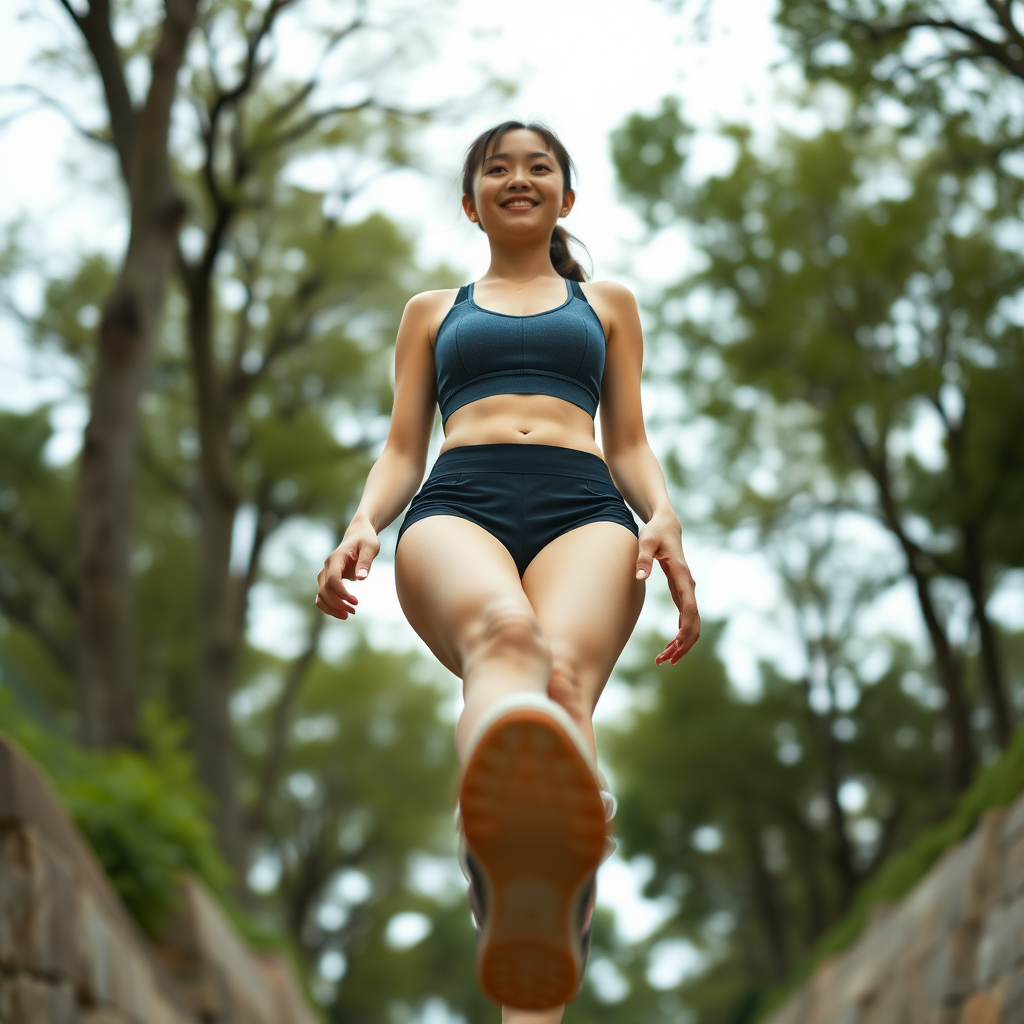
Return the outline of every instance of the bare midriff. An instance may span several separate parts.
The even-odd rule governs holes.
[[[604,458],[594,436],[594,421],[586,411],[564,400],[546,395],[501,394],[483,398],[463,406],[451,414],[446,425],[446,437],[440,452],[467,445],[515,443],[547,445],[577,449]]]

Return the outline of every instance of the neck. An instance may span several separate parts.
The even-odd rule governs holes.
[[[516,247],[491,244],[491,260],[487,271],[481,280],[502,280],[523,283],[542,278],[560,278],[551,261],[548,241]]]

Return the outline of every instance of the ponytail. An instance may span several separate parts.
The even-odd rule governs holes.
[[[543,138],[562,169],[565,189],[571,188],[574,165],[564,145],[555,133],[545,125],[510,120],[495,126],[480,134],[468,149],[463,169],[463,193],[473,198],[473,178],[489,151],[494,152],[504,136],[508,131],[523,130],[531,131]],[[581,265],[573,256],[569,247],[569,242],[585,247],[563,227],[556,226],[552,234],[549,251],[552,264],[557,273],[564,278],[581,282],[587,281],[587,276]]]
[[[587,280],[587,276],[581,265],[573,256],[569,247],[570,241],[583,246],[579,241],[563,227],[557,225],[553,231],[549,250],[551,261],[557,273],[563,278],[583,283]]]

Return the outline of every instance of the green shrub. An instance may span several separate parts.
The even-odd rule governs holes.
[[[21,716],[6,693],[0,693],[0,728],[12,735],[48,772],[76,824],[88,840],[114,888],[142,929],[149,935],[157,935],[168,913],[172,910],[181,872],[188,870],[196,873],[223,899],[230,874],[217,850],[205,812],[207,801],[194,776],[191,759],[184,747],[184,730],[152,706],[143,713],[144,753],[128,750],[105,752],[83,751],[68,740],[39,727]]]

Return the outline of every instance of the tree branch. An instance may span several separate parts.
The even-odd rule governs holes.
[[[841,18],[850,26],[861,29],[874,41],[878,42],[895,35],[907,36],[918,28],[930,28],[937,31],[950,31],[970,41],[975,45],[975,57],[986,57],[999,63],[1016,76],[1024,78],[1024,52],[1019,59],[1009,55],[1007,44],[991,39],[970,26],[954,20],[925,17],[913,18],[886,26],[878,26],[866,20],[841,14]]]
[[[257,28],[248,38],[246,57],[241,77],[233,88],[223,91],[218,87],[218,94],[208,115],[204,136],[206,144],[206,155],[203,172],[211,198],[218,210],[222,211],[227,205],[219,188],[214,167],[217,138],[220,121],[226,110],[249,92],[262,70],[257,60],[257,52],[262,42],[270,33],[279,14],[298,0],[272,0]],[[212,58],[210,62],[211,74],[217,63]]]
[[[130,192],[132,187],[133,159],[138,116],[130,97],[118,48],[112,34],[109,0],[91,0],[88,13],[80,16],[74,11],[69,0],[59,0],[81,33],[97,67],[104,91],[114,145],[118,154],[123,178]]]
[[[1007,34],[1017,46],[1024,48],[1024,39],[1014,23],[1009,0],[986,0],[986,2]]]
[[[876,483],[883,521],[903,549],[907,562],[907,570],[914,582],[919,604],[932,645],[938,679],[947,696],[946,710],[952,733],[952,771],[954,788],[958,791],[966,787],[973,772],[973,755],[966,698],[963,692],[960,667],[936,608],[930,591],[931,577],[921,563],[922,550],[909,538],[904,530],[884,455],[877,457],[852,423],[849,432],[860,456],[862,465]]]
[[[19,84],[0,88],[0,93],[25,93],[35,97],[37,104],[15,112],[0,119],[0,130],[3,130],[19,118],[25,116],[40,108],[50,108],[57,112],[79,135],[88,140],[117,151],[111,138],[78,123],[69,110],[58,100],[30,84]]]
[[[317,614],[311,625],[305,649],[292,663],[286,678],[284,686],[273,710],[270,727],[270,740],[262,768],[257,796],[247,816],[247,829],[250,839],[262,831],[273,794],[281,775],[287,751],[287,734],[294,705],[317,652],[321,635],[326,621],[326,616]]]

